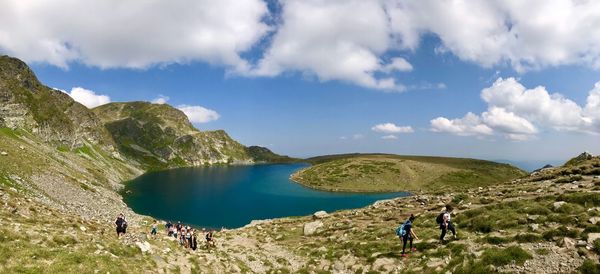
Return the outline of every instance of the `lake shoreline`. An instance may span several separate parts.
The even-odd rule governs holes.
[[[378,201],[407,196],[412,196],[412,193],[404,192],[368,193],[350,192],[344,193],[318,190],[298,184],[289,178],[296,170],[306,167],[306,163],[284,164],[274,164],[198,167],[181,168],[145,173],[129,182],[119,193],[127,206],[137,214],[161,220],[181,221],[194,226],[214,228],[241,228],[256,220],[306,216],[322,210],[329,212],[362,208]]]

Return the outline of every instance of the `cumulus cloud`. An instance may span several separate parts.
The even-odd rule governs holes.
[[[220,115],[216,111],[199,106],[184,105],[180,105],[176,107],[186,114],[191,123],[207,123],[219,119]]]
[[[489,111],[482,113],[483,122],[493,128],[495,128],[503,132],[522,134],[535,134],[537,130],[528,120],[517,115],[502,108],[496,107],[492,107]]]
[[[504,109],[510,112],[518,113],[518,115],[547,127],[551,127],[559,130],[564,129],[571,130],[575,130],[580,128],[586,124],[586,120],[582,112],[582,108],[572,101],[557,93],[550,94],[543,86],[539,86],[532,89],[527,89],[514,78],[508,78],[506,79],[498,78],[491,87],[483,89],[481,93],[482,99],[490,106]]]
[[[162,95],[158,95],[158,97],[154,98],[151,102],[151,103],[156,104],[166,104],[170,99],[170,97],[168,96]]]
[[[597,19],[600,15],[600,1],[557,0],[549,2],[544,0],[524,1],[513,0],[505,1],[448,1],[426,0],[417,1],[389,0],[383,2],[391,19],[392,35],[400,48],[417,49],[422,35],[433,34],[440,38],[441,43],[436,52],[451,52],[463,60],[471,61],[486,67],[501,63],[507,63],[519,71],[569,64],[580,64],[600,69],[600,31],[597,27]]]
[[[600,14],[600,2],[594,1],[560,0],[549,3],[543,0],[529,1],[447,1],[427,0],[419,1],[397,0],[363,1],[290,0],[282,3],[281,23],[263,57],[249,75],[275,76],[290,70],[317,76],[321,81],[342,80],[370,88],[397,91],[419,88],[413,85],[406,86],[398,82],[390,73],[394,71],[410,71],[414,68],[407,60],[397,57],[387,61],[381,57],[393,50],[417,50],[424,35],[435,35],[441,40],[435,52],[439,54],[453,54],[465,61],[472,62],[484,67],[507,64],[520,72],[547,67],[576,64],[600,69],[600,30],[594,27]]]
[[[258,64],[251,74],[266,76],[275,76],[287,71],[297,71],[317,76],[321,81],[340,80],[353,83],[370,88],[394,91],[401,91],[406,89],[393,78],[388,76],[375,77],[376,72],[408,71],[413,68],[404,58],[394,58],[387,64],[379,57],[388,50],[391,44],[390,35],[389,21],[384,8],[379,1],[367,1],[359,0],[339,1],[317,0],[292,0],[282,2],[282,24],[278,28],[271,44]]]
[[[431,126],[431,130],[435,132],[443,132],[450,133],[461,136],[482,135],[489,135],[493,134],[493,130],[488,126],[484,124],[481,118],[477,115],[473,113],[469,112],[462,118],[454,119],[450,120],[444,117],[438,117],[430,121]]]
[[[377,124],[370,129],[376,132],[389,134],[398,133],[413,133],[414,131],[411,126],[398,126],[392,123],[385,123],[381,124]]]
[[[399,51],[403,56],[418,49],[424,36],[435,36],[441,41],[434,51],[439,54],[453,54],[462,60],[486,67],[509,65],[519,72],[563,65],[581,65],[600,70],[600,30],[597,26],[600,15],[600,2],[585,0],[480,1],[396,0],[281,0],[281,8],[272,14],[263,0],[183,1],[108,0],[104,1],[29,1],[5,0],[0,11],[0,51],[33,62],[43,62],[66,68],[72,61],[103,68],[146,68],[153,65],[200,61],[222,66],[240,75],[273,77],[288,72],[295,72],[315,77],[321,81],[339,80],[374,89],[401,91],[415,87],[399,83],[397,72],[409,72],[414,68],[407,60],[398,56]]]
[[[463,136],[472,135],[490,135],[496,132],[502,134],[507,138],[515,140],[523,140],[530,139],[539,132],[538,128],[544,128],[562,131],[574,131],[600,134],[600,82],[596,83],[594,88],[590,91],[584,107],[580,105],[558,93],[549,93],[544,86],[539,86],[532,89],[527,89],[514,78],[503,79],[499,77],[491,86],[482,90],[481,97],[488,105],[488,110],[480,116],[469,112],[464,118],[451,120],[444,117],[439,117],[430,121],[432,131],[439,132],[445,132]],[[484,131],[474,130],[476,127]]]
[[[60,90],[66,93],[76,101],[84,105],[89,108],[92,108],[109,103],[111,102],[110,97],[106,95],[97,94],[93,91],[80,87],[75,87],[69,92],[62,90]]]
[[[147,1],[143,0],[121,1],[116,0],[98,1],[73,1],[67,0],[49,1],[30,1],[8,0],[2,2],[0,13],[0,51],[34,62],[44,62],[63,67],[74,61],[103,68],[123,67],[132,68],[144,68],[156,64],[185,63],[198,60],[242,70],[247,69],[248,64],[239,54],[247,51],[269,31],[270,27],[262,21],[268,14],[267,4],[261,0],[183,1]]]

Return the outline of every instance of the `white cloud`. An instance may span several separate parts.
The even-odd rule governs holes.
[[[216,111],[199,106],[181,105],[177,106],[177,108],[186,114],[191,123],[205,123],[209,122],[214,121],[220,118],[220,115]]]
[[[461,136],[484,135],[489,135],[493,134],[493,130],[488,126],[484,124],[479,116],[470,112],[463,117],[464,118],[450,120],[444,117],[438,117],[430,121],[431,126],[431,130],[435,132],[443,132],[450,133]]]
[[[249,74],[265,76],[275,76],[287,71],[296,71],[316,76],[320,81],[340,80],[360,85],[365,87],[393,91],[403,91],[405,87],[397,83],[394,78],[385,76],[375,77],[377,71],[408,70],[413,67],[403,58],[394,58],[390,64],[384,64],[380,56],[389,49],[391,43],[388,17],[383,7],[379,1],[367,1],[359,0],[339,1],[317,0],[291,0],[282,2],[282,23],[275,35],[271,44],[254,70]]]
[[[80,87],[73,87],[69,93],[63,90],[59,90],[66,93],[76,101],[84,105],[89,108],[92,108],[109,103],[111,102],[110,97],[106,95],[97,94],[93,91]]]
[[[395,71],[408,72],[413,70],[413,66],[406,60],[403,58],[392,58],[390,63],[384,66],[381,70],[382,72],[389,73]]]
[[[30,62],[45,62],[62,67],[67,67],[70,62],[77,61],[89,65],[104,68],[120,67],[135,68],[144,68],[156,64],[185,63],[198,60],[229,67],[236,70],[247,69],[248,64],[240,55],[259,41],[271,28],[262,21],[268,14],[267,4],[261,0],[183,1],[148,1],[142,0],[120,1],[116,0],[96,1],[81,1],[59,0],[50,2],[46,1],[30,1],[8,0],[2,2],[0,13],[0,51],[16,56]]]
[[[395,140],[399,138],[395,135],[384,135],[386,136],[382,136],[381,138],[387,140]]]
[[[483,113],[482,116],[483,122],[488,126],[501,132],[508,134],[508,136],[515,135],[525,135],[523,136],[532,135],[538,132],[534,125],[530,123],[527,119],[520,117],[513,112],[509,112],[502,108],[493,107],[488,111]]]
[[[544,87],[540,86],[532,89],[527,89],[513,78],[504,79],[498,78],[491,87],[482,90],[481,97],[489,106],[503,108],[510,112],[516,113],[520,116],[544,126],[551,127],[557,129],[575,130],[581,128],[586,123],[581,108],[574,102],[557,93],[551,94]]]
[[[511,0],[503,1],[450,1],[424,0],[419,1],[397,0],[386,0],[385,4],[387,12],[390,16],[392,33],[400,48],[417,49],[422,35],[433,34],[440,38],[442,44],[436,52],[451,52],[463,60],[470,61],[486,67],[506,62],[519,71],[568,64],[581,64],[600,69],[600,28],[596,27],[600,16],[600,2],[596,1],[563,0],[549,1],[540,0],[528,1]]]
[[[322,81],[339,80],[369,88],[393,91],[415,88],[415,85],[402,85],[393,73],[411,71],[413,67],[403,56],[417,49],[424,36],[436,36],[441,43],[434,51],[439,54],[453,54],[462,60],[486,67],[509,65],[519,71],[566,65],[582,65],[600,70],[600,29],[597,22],[600,17],[600,1],[580,0],[485,1],[391,0],[281,0],[281,14],[271,14],[263,0],[183,1],[108,0],[104,1],[32,1],[4,0],[0,12],[0,52],[16,56],[30,62],[44,62],[66,68],[72,61],[103,68],[125,67],[130,68],[146,68],[153,65],[200,61],[222,66],[240,75],[273,77],[292,71],[315,77]],[[255,61],[254,49],[261,56]]]
[[[589,92],[589,96],[587,97],[587,101],[586,106],[584,110],[584,114],[586,115],[586,120],[591,126],[592,131],[600,133],[600,82],[596,82],[594,89]]]
[[[371,130],[375,131],[375,132],[391,134],[394,133],[412,133],[415,131],[409,126],[398,126],[392,123],[384,123],[382,124],[378,124],[372,127]]]
[[[154,98],[151,102],[151,103],[156,104],[166,104],[170,99],[170,97],[168,96],[162,95],[158,95],[158,97]]]
[[[544,86],[539,86],[532,89],[527,89],[514,78],[503,79],[499,77],[492,86],[482,90],[481,97],[488,105],[488,110],[480,116],[469,112],[464,118],[451,120],[441,117],[431,120],[431,131],[452,133],[458,135],[490,135],[494,132],[502,133],[506,138],[516,140],[524,140],[533,138],[539,131],[537,127],[563,131],[573,131],[600,134],[600,82],[596,83],[594,88],[589,92],[585,108],[557,93],[549,93]],[[483,132],[471,130],[474,125],[489,128]]]

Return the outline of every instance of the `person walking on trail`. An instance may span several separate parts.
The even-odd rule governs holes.
[[[419,240],[417,239],[419,239],[415,232],[413,228],[413,223],[416,218],[412,213],[408,220],[401,225],[397,230],[396,232],[401,239],[403,244],[402,252],[401,257],[407,257],[406,249],[407,243],[410,243],[410,250],[414,252],[417,249],[413,247],[413,239]]]
[[[214,237],[213,230],[210,230],[206,235],[206,243],[208,248],[212,247],[216,247],[216,245]]]
[[[151,234],[153,238],[155,238],[157,234],[158,221],[155,220],[153,224],[152,225]]]
[[[451,214],[453,210],[453,207],[449,204],[445,206],[445,211],[440,214],[436,220],[440,226],[441,231],[440,240],[442,243],[449,229],[452,232],[454,239],[458,239],[456,231],[451,221]]]
[[[124,213],[120,213],[116,219],[115,221],[116,229],[117,236],[120,237],[121,235],[126,233],[127,223],[127,222],[123,214]]]

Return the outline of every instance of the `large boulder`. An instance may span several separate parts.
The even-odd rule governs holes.
[[[323,223],[320,221],[312,221],[314,222],[305,223],[303,231],[305,236],[308,236],[313,234],[316,233],[317,229],[323,226]]]

